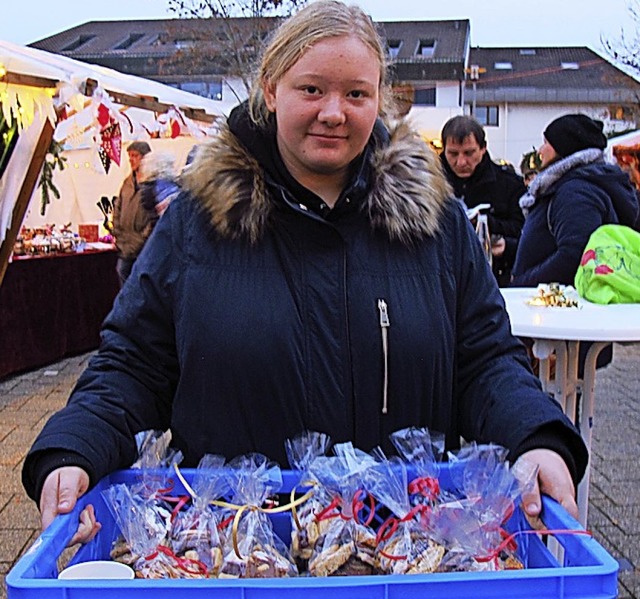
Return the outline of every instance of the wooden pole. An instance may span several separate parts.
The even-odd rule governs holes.
[[[54,128],[49,119],[45,119],[43,127],[33,152],[26,174],[13,210],[11,226],[0,246],[0,286],[2,283],[15,242],[21,228],[24,217],[38,180],[47,153],[50,147],[54,132]]]

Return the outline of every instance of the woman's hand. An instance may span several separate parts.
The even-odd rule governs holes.
[[[529,462],[533,466],[538,468],[538,474],[532,490],[523,494],[522,499],[523,510],[532,527],[536,529],[546,528],[539,518],[542,508],[541,493],[548,495],[560,503],[574,518],[578,519],[578,509],[575,497],[575,488],[568,467],[560,455],[550,449],[535,449],[522,454],[519,459]]]
[[[90,482],[87,472],[77,466],[65,466],[52,471],[46,479],[41,493],[39,505],[41,516],[42,531],[46,529],[58,514],[65,514],[71,512],[74,508],[78,498],[88,490]],[[102,527],[96,520],[93,506],[89,505],[83,511],[80,516],[78,529],[69,544],[85,543],[91,540]]]

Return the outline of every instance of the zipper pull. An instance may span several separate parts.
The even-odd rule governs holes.
[[[378,307],[380,315],[380,327],[389,327],[390,325],[388,314],[387,305],[383,299],[378,299]]]
[[[382,299],[378,299],[378,305],[380,320],[381,339],[382,345],[383,369],[382,409],[382,413],[385,414],[388,412],[388,381],[389,377],[388,366],[388,330],[390,323],[386,302]]]

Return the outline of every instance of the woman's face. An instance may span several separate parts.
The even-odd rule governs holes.
[[[546,139],[543,136],[543,143],[538,150],[540,156],[541,162],[541,168],[546,168],[550,163],[559,158],[558,154],[556,152]]]
[[[380,66],[376,55],[356,37],[344,36],[323,40],[311,46],[274,86],[265,81],[264,92],[267,108],[276,115],[278,147],[285,164],[293,176],[303,184],[321,181],[345,182],[348,166],[363,150],[371,134],[379,109]]]

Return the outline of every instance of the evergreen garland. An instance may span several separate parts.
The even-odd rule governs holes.
[[[16,144],[18,136],[18,127],[15,119],[9,124],[5,119],[1,104],[0,105],[0,177],[2,177],[12,152]]]
[[[50,194],[53,194],[56,199],[60,199],[60,193],[53,181],[53,172],[57,166],[61,172],[64,170],[67,158],[62,155],[63,145],[52,139],[49,150],[44,162],[39,182],[39,186],[41,189],[41,208],[40,213],[43,217],[46,211],[46,207],[50,202]]]

